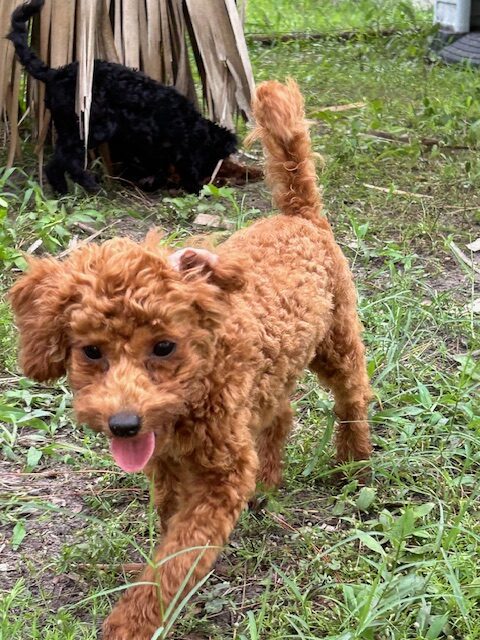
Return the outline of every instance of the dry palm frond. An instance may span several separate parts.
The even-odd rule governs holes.
[[[94,59],[100,58],[140,69],[153,78],[173,86],[195,102],[196,95],[191,64],[190,46],[202,83],[204,103],[209,117],[231,128],[236,114],[240,113],[247,120],[250,116],[250,104],[253,87],[253,77],[242,27],[245,0],[240,0],[238,9],[234,0],[46,0],[41,12],[32,20],[31,35],[32,45],[46,63],[55,68],[75,60],[79,61],[79,68],[76,106],[82,131],[87,137]],[[11,12],[23,0],[0,0],[0,86],[0,114],[4,127],[3,142],[9,141],[9,165],[20,152],[18,125],[19,114],[26,109],[32,117],[34,134],[40,154],[48,131],[49,116],[44,107],[45,86],[27,76],[24,84],[21,80],[21,69],[15,58],[12,44],[3,38],[8,30]]]
[[[11,144],[8,159],[9,164],[13,163],[14,156],[17,145],[18,133],[18,96],[20,88],[20,66],[15,58],[13,48],[5,40],[2,44],[0,40],[0,113],[9,125],[6,129],[6,134],[10,133]],[[0,5],[0,25],[4,25],[9,24],[9,18],[11,13],[16,6],[20,4],[20,0],[4,0]]]
[[[235,104],[244,115],[248,117],[250,106],[250,97],[253,91],[253,77],[240,18],[234,0],[208,0],[208,3],[197,0],[185,0],[193,36],[197,45],[196,50],[201,59],[201,70],[209,116],[229,126],[233,126],[231,105]],[[248,91],[238,92],[239,87],[245,87]],[[207,5],[212,12],[205,11]]]
[[[92,87],[95,53],[95,25],[100,22],[97,7],[99,6],[96,0],[78,0],[78,4],[79,18],[77,19],[78,31],[78,39],[77,54],[79,65],[77,79],[76,104],[76,112],[79,118],[80,130],[80,135],[85,141],[85,146],[88,139],[90,111],[91,107],[91,91]],[[86,148],[85,151],[85,160],[87,153]]]

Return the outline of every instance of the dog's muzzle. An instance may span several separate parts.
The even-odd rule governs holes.
[[[108,421],[109,428],[113,435],[119,437],[133,437],[139,432],[141,425],[141,419],[137,414],[129,412],[120,412],[111,416]]]

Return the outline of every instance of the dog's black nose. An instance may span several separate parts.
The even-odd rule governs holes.
[[[122,437],[130,437],[134,436],[139,432],[141,425],[141,418],[136,414],[128,412],[119,412],[110,417],[108,421],[109,427],[111,431],[115,436]]]

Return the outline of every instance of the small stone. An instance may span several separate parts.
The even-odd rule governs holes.
[[[201,213],[196,216],[193,222],[194,225],[203,227],[212,228],[231,230],[235,230],[235,224],[231,221],[224,219],[219,216],[205,213]]]
[[[466,245],[466,246],[470,251],[475,252],[480,251],[480,238],[479,238],[474,241]]]

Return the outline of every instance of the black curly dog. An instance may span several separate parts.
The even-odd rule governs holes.
[[[103,143],[109,143],[113,159],[121,161],[123,177],[151,190],[167,186],[173,182],[175,186],[195,194],[211,176],[218,162],[236,151],[236,136],[230,131],[202,117],[191,103],[173,88],[162,85],[138,71],[106,61],[95,60],[88,149],[94,148]],[[30,17],[41,10],[45,0],[32,0],[14,10],[11,20],[12,29],[7,38],[13,42],[18,59],[29,74],[46,84],[46,107],[50,109],[57,134],[57,141],[54,153],[46,168],[47,177],[54,190],[59,193],[67,193],[66,172],[76,182],[92,193],[100,188],[94,176],[84,169],[84,143],[80,137],[78,117],[75,112],[75,98],[78,64],[73,63],[57,69],[48,67],[29,46],[27,24]]]

